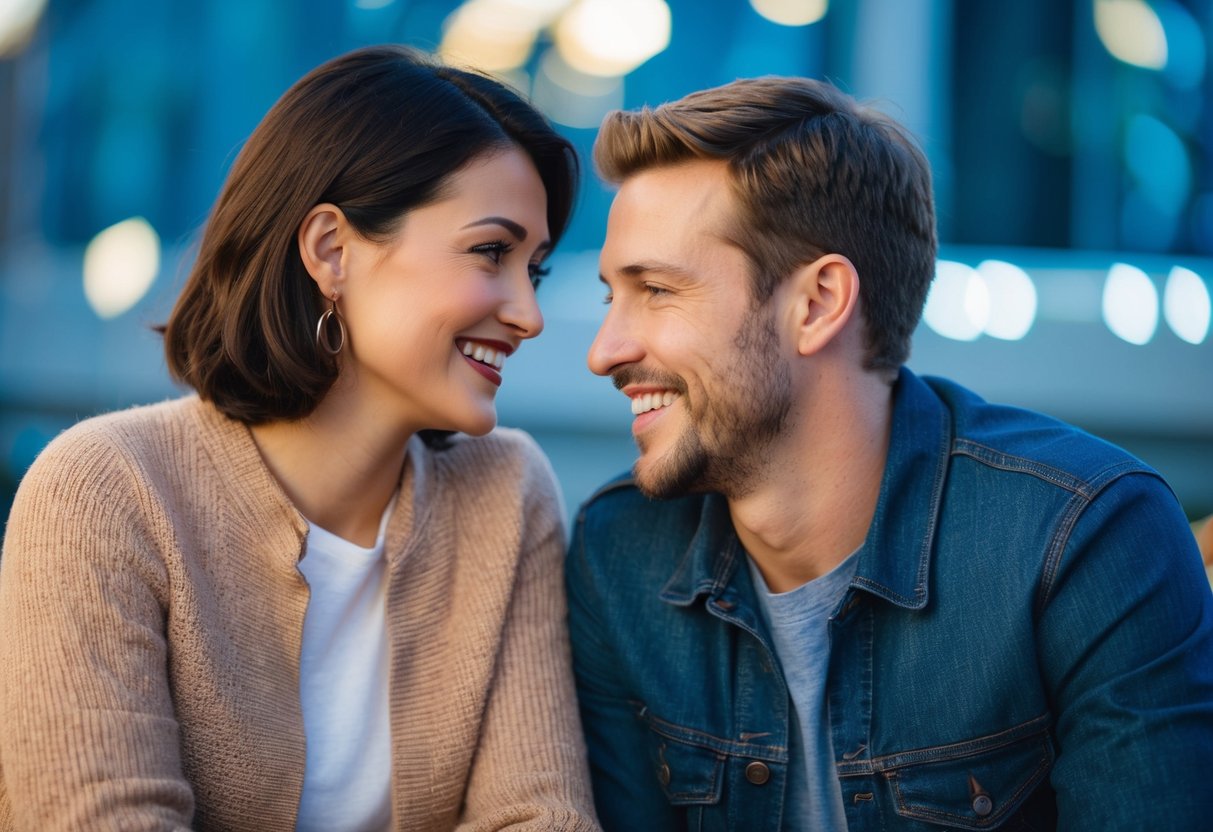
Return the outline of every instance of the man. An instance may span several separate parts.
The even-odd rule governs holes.
[[[919,378],[903,367],[934,268],[936,245],[929,169],[921,153],[895,123],[826,85],[800,79],[743,80],[654,109],[608,115],[594,151],[599,170],[618,187],[600,260],[609,310],[589,354],[589,366],[630,397],[639,456],[631,476],[606,485],[581,509],[567,562],[574,658],[599,812],[607,830],[1208,829],[1213,825],[1213,602],[1188,525],[1172,493],[1153,470],[1114,447],[1044,416],[990,404],[945,380]]]

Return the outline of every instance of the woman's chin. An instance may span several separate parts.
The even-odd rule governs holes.
[[[497,426],[497,413],[493,410],[477,418],[464,420],[460,420],[459,424],[450,426],[442,429],[451,430],[471,436],[483,436],[492,431]]]

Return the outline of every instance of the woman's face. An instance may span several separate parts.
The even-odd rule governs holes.
[[[406,214],[394,239],[383,245],[357,239],[347,248],[339,308],[346,321],[349,339],[341,356],[341,381],[333,392],[354,397],[381,418],[396,419],[409,430],[438,429],[481,435],[496,424],[495,397],[499,385],[509,376],[509,357],[524,340],[537,336],[544,326],[531,280],[550,247],[545,188],[534,165],[522,150],[511,148],[479,157],[449,178],[438,200]]]

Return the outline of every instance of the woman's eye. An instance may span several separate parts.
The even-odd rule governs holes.
[[[496,241],[475,246],[471,250],[471,252],[483,255],[490,259],[495,264],[500,264],[502,257],[511,250],[511,245],[502,241]]]
[[[538,264],[531,264],[529,267],[529,273],[532,287],[537,290],[543,279],[550,274],[550,268],[541,266]]]

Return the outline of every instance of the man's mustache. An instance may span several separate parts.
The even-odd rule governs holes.
[[[629,366],[618,369],[610,375],[617,389],[621,390],[627,385],[642,385],[665,388],[683,394],[687,393],[685,382],[677,375],[635,366]]]

